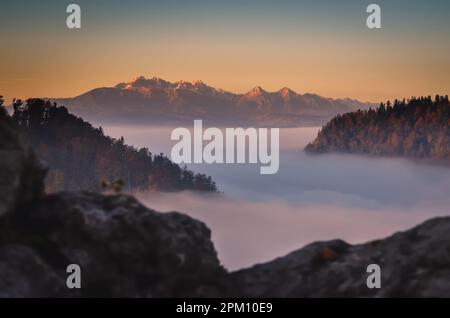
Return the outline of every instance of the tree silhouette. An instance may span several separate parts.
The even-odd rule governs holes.
[[[4,118],[5,117],[7,113],[5,108],[3,107],[4,103],[3,95],[2,97],[0,94],[0,117]]]
[[[123,137],[118,140],[105,136],[102,129],[97,129],[87,122],[70,114],[66,108],[41,99],[28,99],[25,104],[19,100],[14,101],[14,113],[13,118],[28,138],[37,154],[50,168],[46,182],[48,191],[71,190],[84,190],[101,191],[103,186],[109,184],[117,192],[124,190],[132,191],[136,190],[143,191],[152,190],[173,191],[185,189],[207,191],[217,191],[216,185],[211,178],[182,169],[162,154],[153,156],[147,148],[139,149],[126,145]]]
[[[419,158],[429,158],[443,160],[450,160],[450,104],[447,96],[437,96],[433,99],[429,96],[400,101],[396,99],[391,107],[390,101],[385,104],[381,103],[377,110],[359,111],[336,116],[322,128],[315,140],[306,146],[306,151],[313,152],[341,152],[364,153],[379,155],[395,155]]]

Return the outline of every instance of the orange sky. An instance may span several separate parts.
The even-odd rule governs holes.
[[[448,38],[448,21],[421,15],[428,8],[428,14],[440,14],[434,7],[417,8],[417,13],[402,13],[398,8],[384,5],[383,30],[368,30],[365,26],[365,6],[356,6],[354,2],[344,1],[346,11],[331,15],[325,8],[305,7],[284,0],[285,7],[262,6],[258,9],[243,7],[232,1],[233,5],[186,11],[169,6],[149,7],[147,14],[145,4],[130,6],[129,12],[121,7],[91,6],[80,1],[84,13],[83,28],[78,31],[65,29],[64,7],[34,7],[34,15],[21,7],[12,7],[0,26],[2,45],[0,52],[0,92],[9,102],[12,97],[64,97],[75,96],[96,87],[111,86],[140,76],[157,77],[172,81],[183,80],[201,80],[212,86],[239,93],[248,91],[255,86],[261,86],[267,90],[276,90],[286,86],[300,93],[310,92],[329,97],[347,97],[376,102],[389,99],[423,95],[447,94],[450,87],[450,42]],[[8,23],[8,17],[19,13],[26,18],[22,24]],[[294,9],[299,11],[292,15]]]

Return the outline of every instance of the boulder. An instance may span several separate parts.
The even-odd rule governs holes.
[[[180,213],[158,213],[145,207],[132,197],[123,195],[107,196],[91,193],[61,193],[46,197],[35,204],[33,209],[16,214],[4,226],[10,229],[7,235],[0,235],[0,245],[9,245],[14,244],[28,247],[27,253],[18,249],[19,256],[24,259],[30,259],[30,267],[23,266],[16,269],[29,279],[29,283],[34,285],[35,290],[41,290],[43,297],[52,296],[51,289],[44,288],[48,280],[34,280],[28,270],[33,270],[40,266],[44,273],[49,271],[65,284],[66,268],[69,264],[76,264],[81,267],[82,279],[82,288],[71,290],[66,288],[62,296],[87,297],[167,297],[210,295],[219,294],[216,288],[218,278],[225,273],[219,262],[216,252],[210,238],[211,233],[204,224]],[[9,296],[30,296],[34,294],[24,288],[18,289],[11,285]],[[0,271],[0,284],[6,277]],[[59,288],[58,280],[54,280],[55,286]],[[6,287],[2,293],[9,295]],[[46,271],[41,263],[47,263]]]
[[[9,244],[0,246],[0,298],[35,297],[65,297],[69,296],[65,281],[61,275],[58,275],[53,268],[49,266],[47,262],[31,248],[23,245],[15,244]]]
[[[239,291],[238,296],[233,292],[234,296],[249,297],[450,297],[450,217],[431,219],[409,231],[397,233],[388,238],[359,245],[350,245],[342,241],[334,241],[313,243],[288,255],[267,263],[233,273],[227,278],[227,283],[235,291]],[[369,275],[366,271],[368,264],[378,264],[381,269],[381,289],[369,289],[365,283]]]

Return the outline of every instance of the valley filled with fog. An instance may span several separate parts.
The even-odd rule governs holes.
[[[195,171],[211,175],[223,193],[218,194],[180,193],[137,193],[137,197],[149,207],[159,211],[180,211],[205,222],[212,231],[212,238],[224,266],[229,269],[238,269],[281,256],[314,241],[339,238],[352,243],[360,243],[387,236],[399,230],[404,230],[432,217],[450,214],[450,168],[421,163],[399,158],[374,158],[363,156],[332,154],[328,155],[307,155],[301,149],[315,138],[319,128],[280,129],[280,164],[278,173],[273,175],[260,175],[259,165],[241,164],[192,164],[187,166]],[[120,126],[103,126],[105,133],[115,138],[125,137],[125,143],[138,147],[147,147],[154,153],[162,152],[168,155],[174,142],[169,139],[173,128]]]

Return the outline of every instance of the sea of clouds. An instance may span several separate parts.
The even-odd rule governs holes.
[[[161,211],[181,211],[204,222],[212,229],[212,238],[221,260],[225,267],[232,270],[250,266],[256,263],[265,262],[288,253],[314,241],[339,238],[352,243],[360,243],[390,235],[397,231],[407,229],[429,218],[450,214],[450,167],[420,163],[400,158],[374,158],[363,156],[331,154],[327,155],[307,155],[302,150],[306,143],[314,139],[318,128],[298,128],[294,129],[282,129],[280,133],[280,171],[274,175],[259,175],[259,167],[247,164],[219,165],[196,164],[188,166],[196,171],[212,175],[223,194],[203,194],[187,192],[177,193],[137,193],[138,198],[149,207]],[[170,153],[170,128],[155,128],[121,127],[105,127],[106,133],[117,137],[124,136],[127,143],[139,146],[146,146],[159,152]]]

